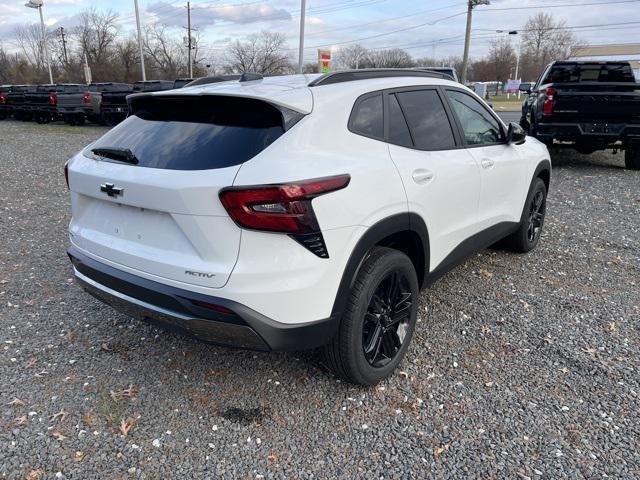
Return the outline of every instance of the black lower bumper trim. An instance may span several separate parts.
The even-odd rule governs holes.
[[[109,266],[88,257],[72,246],[67,252],[77,272],[76,279],[81,286],[95,297],[118,310],[135,318],[150,319],[162,325],[188,333],[202,340],[220,345],[261,350],[304,350],[318,347],[328,343],[337,331],[339,318],[335,317],[302,324],[284,324],[273,320],[237,302],[222,298],[205,295],[151,281]],[[204,303],[224,308],[216,310],[203,307]]]

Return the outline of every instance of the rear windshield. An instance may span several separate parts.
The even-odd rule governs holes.
[[[542,83],[568,83],[591,82],[635,82],[635,78],[631,66],[627,63],[600,64],[595,63],[593,64],[559,64],[552,66]]]
[[[222,168],[240,164],[250,159],[262,151],[281,136],[285,131],[283,111],[263,101],[245,98],[208,96],[184,97],[169,98],[141,98],[136,100],[133,106],[133,114],[85,150],[86,157],[98,158],[90,151],[99,148],[129,149],[138,161],[137,166],[175,170],[200,170]]]
[[[137,92],[155,91],[173,89],[173,82],[135,82],[133,88],[133,90]]]
[[[56,88],[57,93],[58,92],[63,93],[77,93],[81,91],[81,86],[79,85],[61,85]]]

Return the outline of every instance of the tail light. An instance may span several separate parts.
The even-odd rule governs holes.
[[[6,104],[7,102],[7,95],[3,93],[0,93],[0,104]]]
[[[555,96],[557,92],[555,88],[550,87],[546,89],[546,98],[543,104],[543,114],[548,115],[552,114],[554,109],[554,102]]]
[[[220,200],[230,216],[239,227],[248,229],[289,234],[293,238],[321,258],[328,258],[328,254],[312,204],[312,198],[344,188],[349,184],[350,176],[345,174],[285,184],[225,188],[219,193]]]
[[[57,93],[55,92],[50,92],[49,99],[49,104],[55,106],[57,103]]]
[[[83,93],[83,103],[86,104],[90,104],[91,100],[90,95],[88,91],[87,91]]]
[[[64,174],[67,187],[69,190],[69,176],[68,165],[69,161],[66,161],[64,165]]]

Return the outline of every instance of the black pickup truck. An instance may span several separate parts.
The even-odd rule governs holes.
[[[530,94],[523,104],[522,115],[520,123],[523,128],[528,129],[529,135],[555,147],[571,147],[584,154],[604,149],[625,150],[625,162],[628,169],[640,170],[640,83],[636,83],[633,72],[628,62],[594,62],[558,61],[547,66],[535,84],[520,84],[520,90]]]
[[[31,115],[30,111],[26,106],[26,95],[35,91],[37,87],[30,85],[15,85],[7,95],[7,99],[6,99],[8,110],[16,120],[24,120],[26,121],[31,120]]]
[[[115,94],[110,97],[111,102],[117,100],[119,96],[126,97],[126,95],[132,92],[132,86],[128,84],[108,82],[109,83],[93,83],[78,90],[73,92],[58,92],[57,99],[57,107],[58,113],[66,123],[73,125],[83,125],[86,119],[95,123],[105,123],[102,111],[102,100],[104,94]]]
[[[0,85],[0,120],[3,120],[11,116],[11,109],[7,102],[8,100],[8,94],[12,91],[12,86],[8,85]]]
[[[127,96],[133,93],[158,91],[165,90],[169,90],[173,88],[174,82],[161,80],[136,81],[132,86],[127,84],[127,88],[117,92],[102,92],[102,103],[101,110],[104,123],[109,126],[115,125],[126,117],[128,113],[128,105],[126,99]]]

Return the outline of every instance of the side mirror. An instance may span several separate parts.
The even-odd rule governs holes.
[[[520,83],[519,86],[519,91],[524,92],[528,94],[531,93],[531,89],[532,91],[533,84],[529,83]]]
[[[514,144],[519,145],[523,144],[526,140],[526,133],[522,127],[517,123],[513,122],[509,124],[507,136],[507,144]]]

